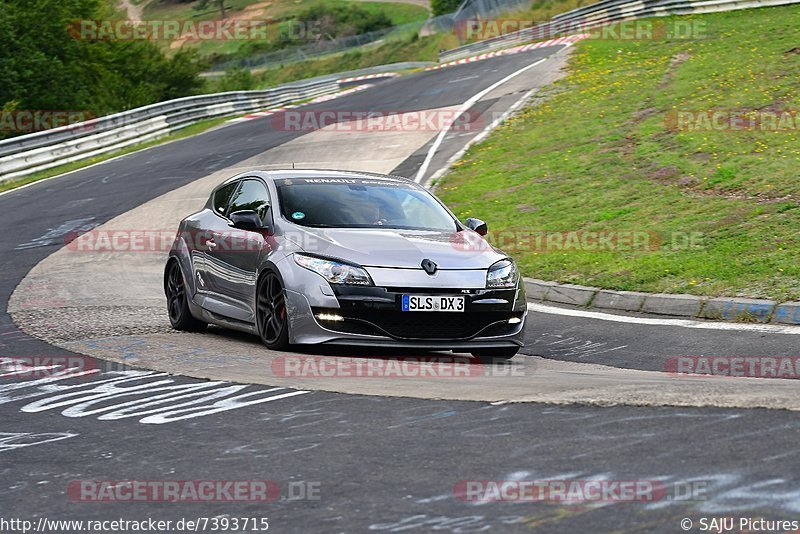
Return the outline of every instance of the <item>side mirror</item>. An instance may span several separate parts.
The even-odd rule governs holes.
[[[483,221],[479,219],[475,218],[469,218],[465,220],[465,225],[470,229],[482,236],[484,236],[488,233],[488,229],[487,224]]]
[[[253,231],[263,229],[263,224],[257,212],[253,210],[239,210],[241,211],[232,212],[229,216],[230,220],[232,221],[235,228],[248,231]]]

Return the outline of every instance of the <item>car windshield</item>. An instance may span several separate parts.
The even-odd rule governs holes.
[[[386,228],[420,230],[457,231],[456,222],[446,209],[426,190],[412,183],[378,179],[344,178],[293,178],[276,181],[281,214],[288,220],[303,226],[330,228]]]

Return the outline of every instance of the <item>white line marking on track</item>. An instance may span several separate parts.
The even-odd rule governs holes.
[[[50,410],[61,410],[62,416],[74,418],[97,416],[97,420],[114,420],[140,417],[139,422],[145,424],[162,424],[205,416],[310,393],[306,390],[287,391],[286,387],[256,388],[224,381],[196,381],[178,383],[163,372],[128,370],[102,372],[98,369],[83,370],[59,364],[48,366],[28,366],[24,360],[12,358],[1,358],[0,370],[8,370],[2,377],[15,376],[25,378],[33,371],[42,376],[0,384],[0,405],[23,400],[30,401],[19,409],[24,413],[37,413]],[[82,383],[65,385],[60,382],[91,375],[93,379]],[[286,392],[268,396],[263,394],[286,391]]]
[[[452,83],[456,83],[469,80],[480,78],[480,76],[476,75],[475,76],[471,76],[459,78],[452,80],[448,81],[447,83],[451,84]]]
[[[472,107],[478,101],[493,90],[510,80],[547,60],[549,58],[543,58],[514,72],[505,77],[474,95],[460,106],[456,112],[453,119],[454,123],[461,115]],[[438,134],[433,144],[429,150],[424,161],[417,174],[414,181],[420,183],[426,172],[435,154],[442,142],[449,129],[445,129]]]
[[[683,319],[651,318],[617,315],[585,310],[570,309],[529,302],[526,307],[529,311],[548,314],[592,319],[615,322],[656,326],[672,326],[699,329],[743,331],[798,335],[800,335],[800,327],[789,325],[777,325],[742,323],[729,323]]]
[[[493,130],[519,109],[538,89],[534,88],[527,92],[518,100],[500,117],[494,120],[491,124],[487,126],[477,135],[468,141],[461,149],[448,159],[444,166],[439,169],[428,178],[423,185],[426,187],[431,187],[431,183],[446,173],[452,166],[457,161],[461,159],[470,147],[486,138]],[[471,135],[471,133],[464,133],[459,136]]]

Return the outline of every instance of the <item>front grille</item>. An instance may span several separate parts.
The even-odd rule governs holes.
[[[403,312],[395,310],[358,310],[354,309],[344,310],[329,310],[346,318],[343,322],[323,323],[327,329],[348,333],[387,335],[401,339],[469,339],[479,334],[496,336],[513,333],[518,326],[507,324],[508,319],[512,317],[521,317],[523,313],[512,313],[507,311],[462,313],[434,312]],[[371,329],[372,333],[365,331],[365,327]],[[491,324],[500,323],[487,329]]]

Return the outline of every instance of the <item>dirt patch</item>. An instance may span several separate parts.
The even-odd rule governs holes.
[[[640,109],[634,112],[631,118],[636,123],[640,122],[660,112],[659,110],[653,107],[645,107],[647,108]]]
[[[677,177],[681,174],[679,169],[673,165],[669,165],[650,169],[646,172],[646,176],[650,179],[667,183],[678,183]]]
[[[682,51],[671,57],[667,70],[658,86],[660,88],[664,88],[671,82],[675,75],[679,66],[690,59],[691,55],[688,52]]]
[[[527,186],[527,184],[520,184],[518,185],[509,187],[504,189],[492,191],[487,193],[487,198],[493,198],[501,196],[505,196],[509,194],[513,193]]]
[[[272,1],[267,1],[248,5],[241,11],[229,15],[225,20],[232,21],[245,21],[265,18],[265,10],[272,5]],[[173,41],[170,45],[170,49],[176,49],[181,48],[188,39],[180,39]]]
[[[138,4],[134,4],[131,0],[120,0],[119,4],[122,9],[126,11],[129,20],[136,21],[141,21],[143,18],[143,14],[144,10],[153,0],[145,0]]]
[[[253,4],[246,6],[244,10],[228,17],[228,20],[251,20],[263,16],[265,9],[271,6],[272,2],[267,1]]]
[[[430,0],[352,0],[355,1],[369,1],[403,3],[420,6],[426,8],[429,12],[431,11]]]
[[[800,204],[800,195],[791,195],[777,193],[763,192],[754,193],[733,189],[727,189],[703,188],[703,182],[696,177],[683,174],[677,166],[672,165],[660,166],[652,162],[644,172],[644,176],[648,179],[663,185],[677,186],[690,196],[698,198],[706,198],[711,197],[754,202],[758,204],[794,203]],[[706,153],[697,153],[701,160],[705,162]],[[634,177],[626,174],[623,178]]]
[[[528,204],[523,204],[516,206],[516,210],[520,212],[526,213],[530,213],[535,212],[540,210],[540,208],[536,206],[532,206]]]
[[[753,194],[739,190],[700,189],[696,187],[688,187],[689,192],[692,196],[700,198],[709,197],[724,198],[730,200],[736,200],[749,201],[758,204],[796,203],[800,206],[800,195],[793,195],[777,194],[766,192],[761,192]]]

